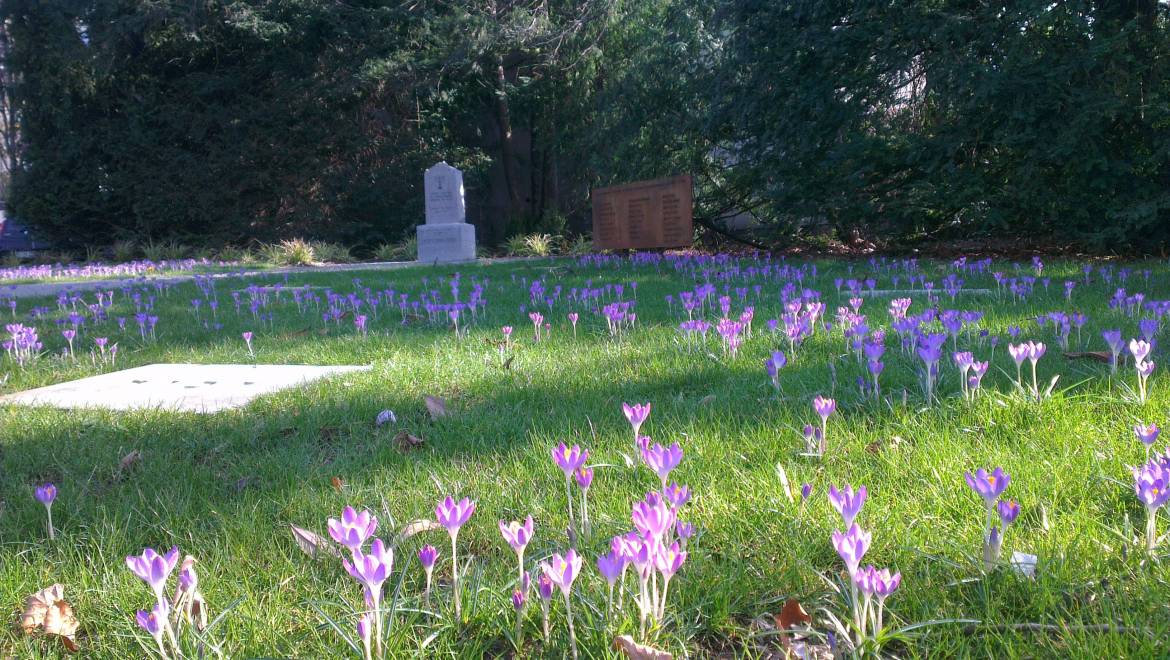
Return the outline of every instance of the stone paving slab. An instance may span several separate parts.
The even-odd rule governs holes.
[[[176,275],[145,278],[126,278],[18,284],[0,284],[0,299],[43,297],[57,296],[62,291],[79,293],[100,290],[118,289],[127,284],[151,284],[158,282],[169,284],[177,284],[193,281],[195,275]],[[434,265],[415,261],[400,262],[371,262],[347,264],[328,264],[317,266],[291,267],[281,267],[264,270],[250,270],[199,274],[214,279],[261,277],[277,275],[395,270],[412,267],[429,267]],[[474,263],[485,265],[526,261],[548,261],[547,257],[504,257],[477,259]],[[438,264],[439,267],[450,267],[458,264]]]
[[[48,405],[60,408],[101,408],[115,410],[158,409],[207,413],[243,406],[259,396],[298,386],[330,376],[368,370],[369,366],[250,365],[236,364],[152,364],[11,394],[0,398],[0,404]]]

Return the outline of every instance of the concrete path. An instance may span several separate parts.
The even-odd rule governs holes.
[[[127,284],[157,283],[178,284],[193,281],[196,274],[140,278],[97,279],[93,280],[0,285],[0,299],[47,297],[54,297],[63,291],[71,293],[89,292],[99,290],[119,289]],[[264,270],[247,270],[206,274],[214,279],[258,277],[268,275],[374,271],[391,270],[419,266],[431,266],[415,261],[401,262],[374,262],[347,264],[329,264],[305,267],[280,267]],[[485,265],[534,260],[543,260],[548,258],[514,257],[479,259],[474,265]],[[435,266],[458,267],[459,263],[448,263]]]

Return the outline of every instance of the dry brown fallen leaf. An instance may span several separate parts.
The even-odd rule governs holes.
[[[1110,352],[1102,351],[1091,351],[1087,352],[1065,352],[1064,355],[1067,359],[1089,359],[1108,364],[1112,363],[1112,355]]]
[[[336,557],[341,557],[340,549],[331,540],[321,536],[309,530],[290,525],[292,534],[297,544],[303,552],[315,559],[327,554]]]
[[[712,404],[716,400],[716,396],[714,394],[710,394],[705,396],[699,400],[698,405],[703,406]]]
[[[878,453],[885,447],[891,449],[898,449],[904,441],[900,436],[893,436],[884,444],[880,439],[872,442],[866,446],[866,450],[874,454]]]
[[[424,402],[432,420],[436,420],[449,414],[447,408],[446,402],[442,398],[429,395],[425,395]]]
[[[781,629],[786,630],[799,625],[806,625],[812,622],[811,617],[804,609],[798,600],[790,598],[786,602],[780,613],[775,618],[777,627]]]
[[[624,635],[614,638],[614,644],[615,648],[619,649],[624,655],[632,660],[672,660],[673,656],[669,653],[643,644],[638,644],[630,635]]]
[[[48,635],[58,637],[69,651],[76,652],[78,647],[75,637],[80,625],[70,604],[63,599],[64,589],[63,584],[55,584],[31,595],[26,599],[25,610],[21,618],[21,627],[26,634],[32,634],[39,629]]]
[[[337,476],[333,476],[331,479],[331,484],[335,491],[340,492],[342,491],[344,486],[344,482],[341,478]]]
[[[417,448],[422,446],[425,441],[421,438],[414,435],[405,430],[401,430],[394,438],[396,445],[400,450],[406,451]]]
[[[138,450],[133,450],[124,456],[119,463],[118,474],[121,475],[126,473],[138,465],[142,459],[142,453]]]

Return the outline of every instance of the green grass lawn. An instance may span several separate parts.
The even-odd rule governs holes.
[[[377,512],[381,537],[415,519],[431,518],[444,495],[473,497],[478,508],[459,536],[460,556],[470,559],[463,585],[463,622],[456,621],[451,603],[449,541],[444,531],[423,532],[401,544],[387,585],[396,609],[386,631],[388,656],[475,657],[513,654],[515,559],[496,522],[534,516],[537,534],[525,557],[529,566],[569,547],[564,480],[549,454],[558,441],[587,447],[596,476],[588,498],[594,533],[577,541],[586,563],[572,591],[582,656],[612,656],[615,633],[638,634],[638,615],[627,593],[624,614],[605,622],[606,587],[594,564],[613,536],[631,530],[630,509],[658,480],[646,467],[626,468],[633,441],[621,402],[651,402],[654,410],[642,431],[661,443],[679,442],[686,455],[671,477],[695,493],[679,517],[698,527],[683,568],[672,582],[665,620],[650,633],[649,643],[680,656],[765,656],[779,648],[770,623],[787,598],[799,598],[821,632],[829,630],[825,612],[847,619],[847,601],[834,590],[844,571],[829,537],[842,523],[825,498],[828,485],[866,485],[870,496],[857,522],[874,534],[866,562],[902,571],[903,583],[886,605],[890,630],[930,622],[885,645],[886,654],[938,657],[1154,657],[1166,654],[1170,601],[1165,543],[1151,559],[1141,541],[1146,511],[1134,496],[1129,468],[1146,457],[1131,428],[1140,421],[1165,424],[1168,394],[1156,370],[1148,402],[1136,401],[1132,366],[1111,377],[1108,364],[1063,358],[1049,325],[1039,329],[1031,318],[1052,311],[1083,311],[1089,320],[1069,350],[1105,350],[1101,329],[1120,327],[1126,340],[1137,335],[1137,319],[1106,305],[1116,287],[1146,294],[1146,301],[1170,299],[1170,268],[1136,263],[1126,284],[1094,275],[1065,301],[1063,281],[1083,279],[1079,263],[1049,263],[1033,294],[1020,303],[1005,295],[940,294],[939,308],[984,311],[981,327],[1001,338],[981,394],[964,402],[946,342],[938,401],[927,407],[917,377],[920,361],[901,353],[896,334],[888,332],[882,401],[863,400],[854,382],[866,369],[848,350],[834,317],[850,295],[838,292],[833,279],[870,276],[867,262],[820,262],[803,285],[820,291],[834,329],[807,340],[781,372],[782,395],[776,396],[762,366],[770,351],[789,348],[764,322],[780,316],[781,280],[748,278],[729,263],[708,273],[719,289],[730,284],[733,316],[744,308],[734,288],[747,287],[755,329],[736,357],[725,356],[713,329],[703,350],[688,349],[680,334],[677,293],[695,287],[703,272],[673,266],[532,261],[518,264],[289,275],[288,285],[327,286],[344,295],[360,285],[416,295],[425,288],[451,299],[444,278],[459,270],[465,300],[473,277],[485,279],[486,312],[458,339],[448,324],[402,323],[399,310],[382,308],[363,338],[348,320],[326,326],[315,309],[301,314],[286,291],[268,324],[235,310],[229,293],[246,285],[230,278],[216,282],[222,330],[205,329],[192,310],[196,284],[178,285],[159,295],[157,341],[141,341],[132,318],[123,334],[112,321],[77,339],[79,360],[62,359],[56,300],[19,301],[20,320],[37,304],[54,310],[36,323],[47,353],[24,370],[5,358],[8,393],[97,373],[88,356],[95,335],[119,342],[118,369],[158,362],[248,362],[242,331],[253,331],[258,363],[373,364],[373,370],[262,398],[246,408],[214,415],[0,408],[0,599],[15,621],[27,595],[60,581],[80,620],[82,657],[119,658],[143,655],[153,642],[135,626],[134,612],[151,606],[151,591],[127,570],[123,558],[150,546],[193,554],[212,617],[232,607],[212,633],[229,657],[333,657],[358,655],[329,624],[336,620],[349,636],[362,604],[360,588],[334,558],[311,559],[293,541],[290,524],[319,532],[348,504]],[[1020,550],[1040,557],[1034,579],[1004,567],[985,575],[981,560],[983,504],[964,482],[963,471],[999,466],[1012,475],[1008,492],[1024,509],[1004,539],[1004,556]],[[619,340],[610,337],[603,317],[583,305],[576,338],[566,318],[569,290],[590,285],[637,282],[637,326]],[[1053,396],[1039,404],[1015,392],[1005,331],[1013,323],[1050,348],[1038,365],[1042,383],[1060,374]],[[559,657],[569,652],[564,603],[554,598],[552,640],[541,642],[539,605],[533,593],[520,656]],[[803,425],[817,421],[810,402],[817,393],[838,398],[823,459],[804,456]],[[542,305],[552,336],[535,344],[525,283],[539,278],[563,291],[552,312]],[[0,634],[0,657],[53,657],[61,644],[7,626]],[[441,550],[432,600],[424,603],[417,549],[426,541]],[[57,483],[56,540],[50,542],[34,486]],[[870,328],[889,328],[888,297],[865,298]],[[783,493],[777,467],[782,465],[793,490],[810,482],[814,493],[803,508]],[[432,422],[422,399],[428,394],[445,398],[450,414]],[[496,346],[503,324],[515,327],[507,368]],[[988,341],[972,336],[958,343],[982,360],[992,356]],[[393,439],[399,429],[424,439],[422,447],[404,452]],[[119,291],[109,315],[134,317],[133,303]],[[968,288],[998,289],[991,275],[963,274]],[[383,408],[396,411],[395,428],[374,429],[374,418]],[[928,278],[941,283],[951,264],[922,263]],[[121,458],[137,449],[142,460],[122,471]],[[922,312],[927,296],[917,291],[911,312]],[[880,272],[877,287],[890,288],[890,273]],[[1009,263],[991,268],[1016,275]]]

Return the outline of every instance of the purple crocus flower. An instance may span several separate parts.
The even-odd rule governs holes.
[[[599,556],[597,560],[597,565],[599,572],[607,582],[610,588],[612,601],[612,589],[624,571],[627,562],[623,556],[612,550],[607,554]]]
[[[570,448],[566,444],[562,442],[556,448],[552,450],[552,456],[556,464],[563,472],[567,480],[571,479],[574,472],[584,465],[588,457],[588,451],[581,449],[578,445],[574,445]]]
[[[686,486],[680,486],[676,483],[671,483],[668,487],[664,489],[663,494],[667,502],[669,502],[673,508],[677,510],[686,504],[690,499],[690,489]]]
[[[1137,437],[1147,448],[1156,441],[1160,433],[1159,427],[1153,423],[1148,424],[1139,424],[1134,426],[1133,429]]]
[[[1046,352],[1046,345],[1040,342],[1028,342],[1028,360],[1032,363],[1033,367]]]
[[[800,490],[802,503],[808,500],[813,490],[813,487],[811,483],[803,483]]]
[[[1005,530],[1018,516],[1020,512],[1019,504],[1013,500],[999,500],[996,506],[997,512],[1002,525]]]
[[[593,478],[593,472],[592,468],[583,467],[574,472],[574,479],[579,487],[583,490],[588,490],[591,485]]]
[[[452,563],[452,584],[455,597],[456,618],[461,618],[461,593],[459,587],[459,576],[457,554],[457,537],[460,529],[469,519],[475,509],[475,503],[466,497],[457,502],[449,495],[436,506],[436,517],[438,522],[447,529],[451,539]]]
[[[683,456],[683,451],[676,441],[666,448],[656,443],[652,446],[642,450],[642,457],[647,466],[659,476],[664,489],[670,472],[679,465]]]
[[[1135,364],[1139,364],[1143,362],[1152,350],[1150,343],[1144,340],[1136,339],[1131,339],[1128,345],[1129,349],[1135,360]]]
[[[499,528],[504,539],[511,546],[515,552],[522,555],[526,547],[533,537],[534,531],[534,521],[530,514],[522,525],[517,521],[507,522],[499,520]]]
[[[856,573],[862,559],[868,550],[873,536],[854,523],[845,534],[836,529],[832,535],[832,544],[845,564],[850,575]]]
[[[1170,497],[1170,470],[1163,456],[1147,462],[1144,466],[1133,468],[1135,494],[1147,509],[1147,550],[1152,552],[1157,542],[1156,518],[1157,510],[1166,504]]]
[[[138,610],[136,614],[136,621],[139,627],[151,635],[160,649],[163,649],[164,622],[167,620],[168,613],[164,602],[157,602],[151,612],[142,610]],[[167,657],[164,652],[163,657]]]
[[[57,496],[57,489],[53,483],[47,483],[36,488],[34,494],[36,500],[47,507],[51,507],[52,504]]]
[[[856,517],[859,513],[867,497],[867,490],[865,486],[861,486],[855,491],[847,484],[840,490],[831,485],[829,489],[828,498],[833,507],[842,517],[846,528],[852,526]]]
[[[1135,481],[1135,493],[1148,510],[1152,512],[1164,505],[1170,497],[1170,472],[1156,459],[1143,466],[1133,468],[1133,474]]]
[[[465,497],[457,503],[450,495],[436,506],[436,519],[454,537],[475,511],[475,502]]]
[[[366,595],[377,609],[382,601],[382,586],[392,570],[393,552],[385,546],[381,539],[374,539],[371,545],[371,552],[367,554],[355,549],[353,553],[353,562],[343,559],[343,567],[352,577],[364,586]]]
[[[570,549],[563,557],[558,553],[553,555],[549,561],[542,564],[542,571],[561,591],[565,602],[570,634],[570,640],[573,658],[578,656],[573,618],[570,601],[570,592],[573,583],[579,573],[583,562],[574,549]]]
[[[582,558],[578,556],[574,549],[569,549],[563,556],[556,552],[549,561],[542,564],[542,570],[561,591],[563,595],[567,598],[570,592],[572,585],[580,571],[582,564]]]
[[[370,649],[373,632],[369,614],[362,614],[359,618],[357,625],[357,634],[362,641],[366,657],[370,657],[371,653]]]
[[[155,595],[158,603],[162,604],[166,602],[165,589],[169,576],[179,561],[179,546],[174,546],[165,555],[161,555],[151,548],[145,548],[142,554],[138,556],[127,556],[125,560],[128,569],[147,584]]]
[[[358,513],[352,506],[346,506],[340,519],[329,518],[327,524],[330,535],[335,541],[354,552],[358,551],[375,532],[377,527],[377,519],[367,510]]]
[[[438,551],[434,546],[428,545],[424,545],[419,551],[418,555],[420,563],[426,571],[432,570],[438,558]]]
[[[688,553],[680,548],[679,544],[676,542],[667,547],[663,544],[655,554],[654,561],[655,567],[664,577],[667,581],[676,574],[686,560]]]
[[[779,391],[780,387],[778,374],[780,369],[787,365],[787,359],[782,351],[774,351],[771,357],[765,361],[765,369],[775,389]]]
[[[997,467],[990,473],[981,467],[973,474],[969,472],[965,472],[965,479],[968,485],[982,498],[988,507],[994,506],[994,502],[1004,491],[1010,482],[1010,476],[1003,472],[1002,468]]]
[[[1020,367],[1025,360],[1028,359],[1029,351],[1027,344],[1014,345],[1009,343],[1008,346],[1008,352],[1018,367]]]
[[[36,500],[46,507],[48,533],[50,540],[55,540],[55,530],[52,519],[52,505],[57,496],[57,489],[53,483],[47,483],[36,488],[34,492],[34,496]]]
[[[639,434],[640,428],[650,414],[651,407],[651,403],[641,404],[632,404],[623,403],[623,412],[633,429],[636,438]]]
[[[555,585],[548,573],[542,572],[536,581],[538,594],[543,600],[547,601],[551,599],[554,592]]]
[[[900,585],[902,577],[900,572],[891,575],[888,569],[877,570],[876,580],[874,580],[874,595],[878,597],[879,601],[883,601],[895,591]]]
[[[636,503],[632,510],[632,520],[635,526],[644,538],[658,540],[674,525],[676,518],[673,512],[662,500],[652,503],[645,501]]]
[[[836,410],[836,400],[818,395],[813,399],[813,406],[815,411],[821,418],[823,423]]]

